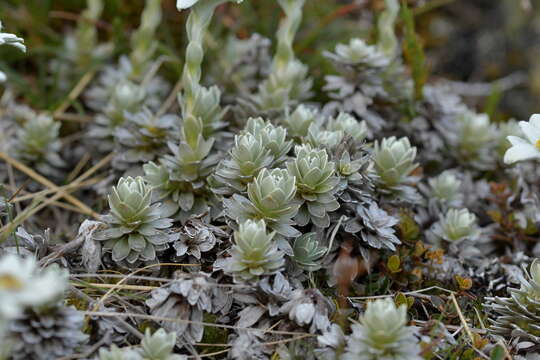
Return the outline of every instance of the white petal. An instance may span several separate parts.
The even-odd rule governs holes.
[[[189,8],[199,1],[200,0],[177,0],[177,7],[179,11]]]
[[[539,128],[540,128],[540,114],[534,114],[530,117],[529,121],[534,127]]]
[[[521,129],[527,138],[531,143],[531,144],[535,145],[538,140],[540,140],[540,128],[534,126],[530,123],[524,121],[520,121],[519,125]]]
[[[527,160],[535,158],[540,158],[540,150],[534,146],[530,144],[518,144],[520,145],[515,145],[508,149],[504,157],[504,162],[507,164],[511,164],[520,161]]]
[[[520,137],[514,136],[508,136],[507,138],[509,142],[513,145],[527,144],[531,144],[529,142],[524,139]]]

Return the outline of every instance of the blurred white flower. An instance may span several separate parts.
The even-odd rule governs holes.
[[[5,44],[13,46],[24,52],[26,52],[26,48],[24,44],[24,39],[20,38],[13,34],[1,32],[2,28],[2,24],[0,20],[0,45],[4,45]],[[5,81],[6,80],[6,76],[1,70],[0,72],[0,83]]]
[[[60,297],[67,286],[67,278],[66,274],[56,268],[50,267],[40,271],[34,258],[22,258],[13,254],[9,254],[0,259],[0,318],[9,319],[17,316],[27,307],[43,305]]]
[[[24,52],[26,52],[26,48],[24,44],[24,39],[20,38],[13,34],[1,32],[2,27],[2,23],[0,22],[0,45],[4,45],[5,44],[13,46]]]
[[[525,136],[525,138],[514,136],[508,136],[508,139],[512,145],[506,152],[504,156],[504,162],[507,164],[511,164],[520,161],[540,158],[540,114],[535,114],[530,117],[529,122],[521,121],[519,123],[521,130]]]
[[[177,0],[177,7],[180,12],[182,9],[186,9],[189,8],[199,1],[200,0]]]

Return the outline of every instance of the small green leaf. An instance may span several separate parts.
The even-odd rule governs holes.
[[[410,309],[414,303],[414,298],[412,297],[408,297],[404,294],[400,292],[396,295],[395,300],[395,302],[398,307],[404,304],[407,306],[407,309]]]
[[[505,352],[501,345],[497,345],[491,352],[490,356],[490,360],[504,360],[505,356]]]
[[[400,265],[402,264],[398,255],[392,255],[388,260],[387,265],[388,269],[393,273],[396,273],[401,271]]]

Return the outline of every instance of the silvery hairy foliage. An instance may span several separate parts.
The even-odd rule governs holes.
[[[398,224],[399,219],[389,214],[383,209],[378,206],[376,202],[372,202],[368,207],[358,206],[357,211],[358,217],[346,221],[344,228],[345,231],[356,235],[362,242],[373,248],[380,249],[384,248],[394,250],[401,242],[397,236],[395,231],[394,226]]]
[[[140,356],[134,349],[128,348],[119,348],[115,345],[112,345],[110,349],[101,348],[99,351],[99,360],[141,360]]]
[[[209,212],[209,206],[214,200],[212,193],[207,188],[206,176],[210,174],[217,160],[216,156],[207,156],[211,148],[206,146],[196,149],[194,153],[191,148],[182,142],[178,145],[173,142],[168,142],[169,154],[162,156],[158,163],[150,162],[144,165],[145,179],[154,189],[156,198],[166,202],[171,209],[172,214],[176,214],[182,220]],[[202,162],[196,159],[203,159]]]
[[[249,97],[248,101],[252,103],[255,111],[264,112],[281,112],[288,106],[294,105],[311,97],[312,80],[308,76],[308,68],[295,56],[293,48],[293,41],[301,23],[303,13],[302,9],[306,0],[278,0],[278,3],[285,14],[285,16],[280,25],[276,35],[277,39],[277,43],[276,52],[273,59],[269,76],[262,82],[258,86],[258,92],[254,95]]]
[[[171,1],[146,0],[122,10],[103,0],[86,0],[87,8],[76,17],[76,29],[60,33],[44,69],[31,58],[16,66],[29,72],[12,78],[0,98],[0,335],[0,358],[88,358],[104,360],[178,360],[192,358],[346,360],[418,360],[423,357],[476,356],[487,358],[500,341],[514,358],[538,350],[540,342],[540,294],[539,235],[540,114],[525,121],[507,120],[512,114],[506,94],[497,110],[492,106],[503,80],[481,86],[494,88],[493,97],[465,95],[458,82],[444,80],[436,60],[432,78],[424,78],[438,46],[422,53],[424,23],[411,20],[427,9],[438,30],[447,8],[430,8],[427,1],[410,2],[357,0],[351,7],[325,3],[320,9],[337,9],[340,16],[318,14],[318,3],[302,0],[250,1],[210,0],[173,0],[181,14],[162,14],[171,7]],[[488,327],[470,342],[465,331],[454,331],[454,295],[463,316],[472,321],[482,303]],[[261,19],[243,19],[246,13],[259,15],[274,5],[275,18],[258,26],[267,37],[269,24],[279,23],[275,40],[251,32],[250,26]],[[24,49],[20,37],[0,32],[0,41]],[[83,208],[107,212],[102,216],[86,216]],[[56,90],[40,98],[42,72],[46,89]],[[417,290],[432,300],[426,311]],[[60,272],[52,263],[68,267],[73,273]],[[132,11],[145,6],[139,21]],[[38,86],[27,91],[22,85],[28,83]],[[116,19],[127,8],[129,17]],[[13,60],[0,61],[3,70]],[[117,35],[119,29],[134,31]],[[48,35],[42,45],[49,49]]]
[[[334,130],[323,127],[322,124],[317,123],[313,123],[308,130],[308,134],[306,138],[306,142],[310,145],[316,148],[324,148],[330,151],[334,149],[337,145],[341,143],[346,133],[341,129]]]
[[[449,123],[459,114],[470,110],[459,95],[453,92],[451,88],[443,83],[426,84],[422,89],[422,98],[415,103],[415,115],[408,124],[400,123],[396,124],[400,131],[404,133],[411,141],[419,147],[418,155],[418,159],[422,164],[430,162],[446,163],[450,163],[450,159],[443,154],[446,145],[445,136],[445,132],[441,130],[441,123]]]
[[[452,253],[464,257],[476,257],[481,255],[481,250],[478,248],[480,236],[483,234],[480,228],[477,224],[477,217],[467,209],[455,209],[451,208],[446,213],[440,215],[439,221],[433,224],[428,235],[434,243],[446,248]],[[442,240],[446,244],[441,244]]]
[[[438,217],[440,213],[445,213],[450,208],[459,208],[464,206],[463,182],[459,177],[456,170],[446,170],[438,175],[427,179],[427,184],[421,183],[419,186],[420,191],[425,198],[427,205],[427,211],[430,215],[430,217]]]
[[[93,327],[95,336],[97,336],[103,340],[105,345],[118,344],[116,345],[125,344],[134,339],[130,334],[130,327],[132,324],[121,319],[112,317],[89,316],[89,322]],[[107,313],[113,313],[118,312],[120,308],[112,306],[105,306],[96,302],[95,302],[90,305],[95,305],[96,310]],[[138,310],[144,307],[138,306]]]
[[[270,54],[272,40],[254,32],[249,38],[244,39],[240,39],[234,36],[228,37],[224,49],[220,49],[220,56],[223,61],[221,66],[211,70],[212,72],[209,76],[218,83],[225,85],[227,90],[224,94],[226,102],[234,101],[232,93],[245,95],[256,92],[259,83],[268,77],[271,68],[272,58]]]
[[[269,122],[265,122],[262,118],[249,118],[245,128],[246,132],[258,137],[261,139],[264,147],[270,150],[270,153],[273,157],[273,161],[272,166],[277,166],[283,163],[292,146],[292,141],[288,139],[288,132],[284,127],[276,126]]]
[[[128,177],[119,179],[118,185],[113,187],[108,199],[110,209],[110,213],[102,216],[102,220],[105,224],[105,228],[93,234],[93,238],[98,241],[103,241],[104,250],[111,252],[113,261],[119,263],[124,262],[130,266],[139,261],[156,261],[157,252],[165,250],[169,247],[169,243],[178,239],[179,235],[166,230],[172,226],[172,220],[167,217],[171,211],[159,203],[152,204],[152,189],[141,177],[134,178]]]
[[[151,296],[146,302],[152,315],[162,318],[185,320],[176,322],[174,321],[162,321],[162,325],[164,329],[175,334],[188,342],[200,342],[204,332],[204,326],[199,323],[203,321],[203,313],[226,313],[230,308],[232,300],[226,289],[220,287],[215,279],[208,274],[201,272],[194,274],[183,273],[179,271],[175,273],[174,279],[167,284],[152,291]],[[193,322],[184,321],[188,320]]]
[[[295,200],[296,192],[295,177],[290,174],[286,169],[274,169],[270,171],[263,169],[259,174],[247,187],[247,198],[242,195],[234,194],[230,199],[224,199],[224,205],[226,214],[231,218],[238,222],[242,222],[249,219],[263,219],[267,226],[275,231],[279,234],[286,237],[294,237],[300,235],[299,231],[292,227],[296,223],[291,219],[298,213],[299,203]]]
[[[420,355],[421,350],[417,336],[417,331],[414,327],[406,326],[407,322],[406,304],[396,308],[394,301],[390,298],[384,298],[368,303],[366,311],[360,318],[360,322],[352,325],[352,333],[347,342],[346,352],[342,357],[347,360],[371,360],[386,359],[403,360],[407,359],[414,360],[419,360],[423,358]]]
[[[65,34],[63,41],[61,55],[57,58],[52,59],[49,64],[49,68],[52,75],[50,81],[64,91],[69,91],[69,89],[81,74],[86,72],[93,66],[108,59],[112,54],[114,48],[112,43],[99,43],[98,34],[96,23],[99,21],[104,9],[105,4],[103,0],[87,0],[87,8],[82,12],[75,29]]]
[[[283,318],[280,308],[291,299],[295,286],[302,287],[296,280],[285,277],[281,271],[274,274],[266,275],[260,277],[260,281],[249,286],[244,286],[250,283],[245,283],[233,291],[234,306],[238,306],[237,319],[235,325],[241,328],[253,327],[262,328],[277,318]],[[297,282],[294,286],[291,282]]]
[[[411,83],[406,78],[404,68],[399,57],[397,57],[397,40],[393,29],[399,9],[398,2],[391,0],[385,1],[386,8],[379,19],[378,27],[379,37],[375,44],[368,44],[365,40],[357,38],[350,40],[348,44],[338,44],[333,52],[325,52],[324,55],[332,61],[340,75],[329,75],[325,77],[326,83],[324,87],[333,101],[324,106],[328,111],[344,111],[363,118],[374,132],[388,126],[388,121],[375,104],[378,99],[387,102],[396,103],[409,97],[411,92]]]
[[[108,99],[107,104],[100,109],[103,112],[97,116],[94,124],[91,125],[88,133],[89,137],[95,139],[103,150],[113,150],[115,142],[115,135],[117,127],[125,123],[127,113],[134,113],[142,111],[147,89],[129,80],[119,80],[113,87],[108,95]]]
[[[295,262],[299,267],[308,271],[313,271],[317,270],[321,267],[322,257],[327,252],[327,248],[319,245],[319,241],[316,233],[306,233],[295,239],[293,247],[293,258]]]
[[[455,117],[445,117],[441,123],[436,125],[445,140],[448,154],[454,158],[457,162],[466,167],[470,167],[476,169],[486,170],[494,167],[495,163],[497,129],[491,122],[487,114],[477,114],[470,111],[457,114]]]
[[[319,347],[315,351],[317,359],[326,360],[336,359],[336,350],[340,350],[344,348],[345,344],[346,338],[340,326],[334,323],[333,322],[327,331],[323,331],[322,335],[317,336],[317,340]]]
[[[508,264],[501,262],[499,258],[486,258],[475,264],[470,264],[466,270],[467,276],[473,280],[474,284],[478,284],[477,291],[484,292],[490,296],[501,295],[505,293],[509,288],[519,284],[522,277],[522,273],[521,264],[530,263],[532,259],[523,252],[511,252],[509,249],[505,258],[509,260]]]
[[[269,149],[264,146],[263,140],[250,133],[246,133],[235,137],[235,143],[229,154],[230,158],[223,161],[219,164],[216,172],[216,176],[219,182],[238,191],[244,191],[248,183],[252,181],[259,171],[271,165],[273,158]]]
[[[378,176],[376,173],[371,155],[364,144],[360,144],[352,139],[352,137],[348,137],[346,141],[343,142],[337,147],[332,155],[336,164],[336,172],[340,177],[340,181],[337,194],[341,204],[338,214],[345,217],[346,224],[353,223],[358,223],[359,214],[365,213],[364,208],[369,208],[371,204],[376,201],[376,193]],[[359,228],[354,226],[350,227],[351,224],[344,230],[350,232],[356,232]]]
[[[419,166],[415,161],[417,152],[417,148],[411,145],[410,140],[406,137],[398,139],[393,136],[375,142],[373,154],[374,169],[378,176],[377,180],[380,185],[378,190],[384,194],[404,199],[410,202],[417,202],[419,197],[415,189],[411,185],[417,178],[411,173]]]
[[[290,319],[300,326],[309,326],[309,331],[313,333],[326,331],[330,326],[329,318],[334,311],[334,304],[327,299],[318,289],[297,289],[292,292],[289,300],[281,306],[280,313],[287,315]]]
[[[54,265],[41,270],[32,255],[25,258],[16,255],[8,254],[0,258],[0,325],[8,319],[6,330],[0,327],[0,332],[7,331],[2,336],[6,343],[11,345],[13,359],[33,358],[38,359],[50,359],[73,354],[87,340],[87,336],[82,332],[83,316],[75,308],[64,306],[63,301],[64,292],[68,286],[68,272]]]
[[[38,260],[42,259],[48,253],[49,249],[53,242],[50,229],[47,229],[41,233],[30,233],[23,227],[21,226],[16,229],[15,237],[10,237],[3,243],[2,250],[9,253],[35,257]],[[0,194],[0,216],[6,216],[6,212],[13,211],[12,207],[13,205],[8,203]]]
[[[13,155],[29,166],[35,167],[40,173],[57,178],[62,174],[61,169],[67,165],[59,154],[62,146],[60,141],[59,134],[61,123],[56,121],[51,117],[45,114],[40,114],[30,119],[19,127],[16,132],[15,137],[11,139],[12,149]]]
[[[229,339],[231,346],[231,350],[229,353],[229,358],[236,360],[264,360],[269,359],[269,355],[271,355],[271,350],[262,344],[261,338],[263,337],[261,333],[250,331],[238,331],[238,334],[232,334]]]
[[[84,323],[84,316],[73,306],[67,307],[60,303],[51,306],[29,309],[15,319],[9,324],[7,337],[12,344],[11,350],[13,359],[34,359],[43,360],[54,359],[67,356],[72,355],[85,344],[88,338],[82,331]]]
[[[175,249],[177,257],[182,257],[188,255],[200,261],[204,253],[211,251],[216,245],[219,242],[218,237],[223,238],[227,236],[227,233],[218,227],[207,224],[199,218],[191,218],[186,221],[186,224],[179,229],[179,239],[174,242],[172,246]]]
[[[291,161],[287,163],[287,169],[296,179],[296,190],[297,198],[301,205],[297,214],[294,220],[301,226],[307,225],[310,222],[319,227],[325,228],[330,225],[330,220],[329,213],[338,209],[340,205],[334,195],[338,189],[339,179],[335,171],[335,164],[329,160],[326,150],[322,149],[314,149],[307,145],[295,146],[295,153],[296,157]]]
[[[539,300],[540,286],[540,263],[538,259],[534,259],[528,270],[525,264],[522,265],[524,274],[520,278],[520,288],[508,288],[508,297],[487,297],[485,307],[491,311],[490,323],[491,322],[491,331],[495,334],[509,338],[516,337],[523,341],[529,341],[535,344],[540,343],[540,334],[538,328],[540,319],[539,314],[540,304]]]
[[[268,302],[267,305],[269,316],[275,316],[279,314],[281,305],[290,299],[295,288],[285,276],[280,271],[274,275],[265,277],[260,281],[258,285]]]
[[[128,347],[124,348],[119,348],[114,345],[109,349],[101,348],[99,352],[99,360],[185,360],[186,356],[184,355],[174,354],[174,349],[176,342],[176,335],[173,333],[167,333],[164,329],[160,328],[152,334],[147,328],[144,337],[141,341],[139,348],[132,348]]]
[[[88,88],[83,95],[86,105],[95,111],[100,112],[107,108],[111,98],[115,93],[119,84],[133,82],[132,74],[134,70],[133,65],[127,56],[121,56],[117,65],[110,65],[104,68],[100,75],[96,80],[94,84]],[[143,101],[143,105],[154,111],[158,110],[171,87],[161,77],[154,77],[146,83],[144,87],[145,92]]]
[[[130,54],[121,56],[117,64],[107,66],[94,83],[84,94],[87,105],[96,111],[101,112],[110,102],[110,98],[115,92],[118,84],[132,82],[137,85],[142,85],[145,91],[143,102],[144,105],[155,111],[161,106],[163,100],[169,92],[169,84],[159,76],[151,76],[152,67],[155,61],[154,55],[157,49],[157,43],[153,40],[158,27],[162,19],[162,0],[147,0],[141,16],[139,28],[131,34],[130,43]]]
[[[280,119],[280,123],[286,128],[290,137],[296,138],[300,138],[304,137],[308,135],[308,131],[311,125],[315,122],[317,122],[320,115],[318,110],[314,108],[310,108],[302,104],[293,109],[295,110],[290,113],[285,115]]]
[[[268,275],[280,271],[284,264],[284,254],[279,250],[275,238],[276,232],[267,233],[266,225],[264,220],[255,221],[251,220],[247,220],[239,224],[239,229],[234,234],[235,243],[229,251],[230,257],[226,258],[222,266],[225,272],[232,275],[236,281],[252,281],[263,275]]]
[[[179,119],[173,115],[168,115],[158,116],[154,114],[147,108],[143,108],[138,112],[133,113],[129,112],[125,112],[125,121],[120,125],[114,129],[114,137],[116,141],[116,155],[112,163],[115,168],[124,170],[134,166],[154,160],[161,154],[167,150],[167,142],[174,140],[178,131],[177,126]]]
[[[176,342],[176,335],[172,333],[166,333],[164,329],[160,329],[150,335],[150,331],[148,328],[145,333],[145,337],[142,339],[140,352],[142,359],[169,360],[182,360],[186,358],[185,356],[173,354],[173,352]]]
[[[275,352],[281,359],[288,359],[286,360],[295,359],[301,357],[307,360],[314,360],[318,358],[316,358],[314,349],[315,341],[311,339],[301,342],[291,342],[283,344],[280,344],[276,347]]]
[[[224,189],[220,189],[217,191],[225,193],[232,191],[244,191],[248,183],[264,168],[276,166],[283,163],[292,145],[292,141],[287,139],[287,130],[280,126],[275,126],[261,118],[249,118],[242,135],[235,137],[234,147],[229,152],[229,158],[222,160],[218,166],[215,177],[217,181],[223,185]]]

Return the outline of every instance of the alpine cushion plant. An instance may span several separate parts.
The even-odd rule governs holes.
[[[252,221],[254,220],[247,220],[239,225],[239,230],[234,233],[235,244],[230,251],[230,258],[227,258],[224,267],[225,271],[232,274],[234,278],[239,280],[248,281],[263,275],[271,274],[277,272],[284,264],[284,254],[278,250],[277,246],[274,240],[275,232],[267,233],[266,226],[264,220]]]
[[[480,233],[476,223],[477,219],[475,215],[467,210],[469,209],[451,209],[443,216],[441,216],[440,221],[434,225],[434,232],[441,238],[447,241],[454,242],[460,241],[466,239],[476,239]]]
[[[524,276],[519,279],[521,285],[519,289],[515,288],[508,289],[508,293],[509,297],[495,297],[487,298],[486,307],[491,311],[493,316],[489,319],[492,323],[491,329],[494,333],[506,337],[517,337],[538,344],[540,341],[540,259],[534,259],[528,271],[523,264]]]
[[[248,198],[236,193],[229,199],[224,199],[224,204],[227,215],[238,222],[242,222],[249,219],[257,220],[263,219],[269,227],[274,230],[279,234],[286,237],[295,237],[301,234],[293,226],[295,223],[292,219],[298,212],[299,205],[295,198],[296,193],[295,178],[286,169],[275,169],[271,170],[263,169],[259,174],[247,187]]]
[[[406,182],[412,172],[418,165],[414,162],[416,155],[417,149],[411,145],[409,139],[405,137],[398,139],[394,136],[389,138],[385,138],[380,142],[376,141],[373,154],[374,167],[379,177],[380,183],[386,188],[392,190],[397,189]]]
[[[52,18],[41,14],[49,5],[35,6],[23,1],[0,3],[8,29],[25,36],[33,54],[16,63],[25,47],[20,37],[0,32],[0,48],[0,67],[10,75],[0,95],[0,359],[90,358],[104,360],[177,360],[210,356],[220,359],[417,360],[424,358],[497,358],[501,341],[516,360],[538,350],[540,342],[540,260],[536,260],[540,225],[539,166],[535,160],[540,158],[540,115],[533,115],[528,122],[513,120],[530,101],[522,101],[528,87],[520,85],[516,104],[513,86],[537,71],[522,71],[489,85],[482,83],[500,57],[490,57],[486,68],[484,51],[521,45],[522,31],[537,22],[540,13],[527,12],[527,21],[515,21],[518,14],[499,4],[473,11],[479,4],[428,7],[420,1],[379,0],[358,8],[337,0],[318,1],[292,0],[241,1],[227,0],[145,0],[120,8],[102,0],[84,0],[85,5],[57,0]],[[498,18],[480,30],[481,41],[460,41],[461,11]],[[492,325],[470,339],[465,332],[447,330],[457,324],[454,300],[473,331],[488,322]],[[448,65],[465,49],[475,52],[465,69]],[[443,77],[462,78],[472,67],[478,84],[445,81]],[[523,56],[521,62],[499,72],[517,71],[535,56]],[[508,27],[491,25],[512,22],[512,38],[498,41]],[[438,306],[413,295],[420,289]],[[435,27],[437,39],[448,39],[443,48],[431,37]],[[71,30],[68,25],[66,14],[77,15]],[[427,63],[438,81],[427,79]],[[216,353],[207,347],[226,346]]]
[[[173,220],[168,218],[168,208],[162,207],[160,203],[151,204],[152,190],[142,177],[132,178],[133,177],[121,178],[108,197],[110,213],[101,218],[106,225],[106,229],[96,232],[93,236],[95,240],[104,241],[104,249],[112,252],[112,259],[116,262],[126,261],[131,266],[140,260],[145,261],[155,261],[157,252],[164,250],[168,247],[170,242],[178,240],[180,234],[174,234],[166,231],[172,226]]]
[[[428,180],[429,188],[427,191],[430,197],[449,206],[453,206],[455,207],[460,205],[463,199],[463,195],[460,191],[463,182],[459,180],[453,172],[445,171],[436,177]]]
[[[288,134],[286,129],[280,126],[275,126],[269,122],[265,123],[262,118],[249,118],[245,130],[245,131],[257,137],[261,140],[263,146],[268,149],[273,157],[273,166],[278,165],[283,162],[285,158],[292,146],[292,140],[288,140]]]
[[[424,358],[420,354],[421,350],[417,336],[417,329],[407,326],[407,312],[406,305],[402,304],[398,308],[390,297],[385,299],[381,299],[368,303],[366,311],[360,319],[360,322],[352,325],[352,333],[349,339],[343,359],[348,360],[378,360],[382,359],[405,360],[420,360]]]
[[[216,172],[216,177],[219,182],[238,191],[244,191],[248,183],[252,181],[255,176],[263,169],[271,165],[273,161],[273,157],[270,149],[266,147],[261,137],[248,133],[236,136],[234,146],[230,151],[230,159],[226,159],[221,162]]]
[[[34,167],[42,174],[55,177],[59,177],[60,171],[66,164],[59,154],[62,145],[59,136],[61,124],[48,115],[42,114],[35,117],[26,122],[22,128],[18,129],[13,148],[14,155],[23,162]]]
[[[339,179],[335,171],[335,164],[329,160],[326,150],[322,149],[312,149],[310,145],[295,146],[295,159],[287,164],[287,169],[296,179],[297,197],[302,205],[294,220],[301,226],[305,226],[311,220],[317,227],[327,228],[330,224],[330,219],[328,213],[339,209],[339,204],[334,195],[336,192]]]

